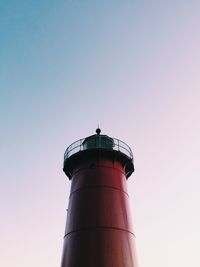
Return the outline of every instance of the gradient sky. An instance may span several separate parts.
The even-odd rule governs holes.
[[[0,0],[0,103],[1,129],[0,133],[1,189],[0,265],[6,267],[51,267],[60,266],[66,213],[70,183],[62,171],[63,155],[65,148],[74,141],[93,134],[99,122],[103,133],[121,139],[131,146],[134,154],[136,171],[128,181],[132,215],[136,236],[136,242],[139,267],[200,267],[199,251],[200,237],[200,192],[199,172],[200,130],[200,0],[171,0],[167,1],[155,0],[150,1],[88,0],[43,1],[35,0]]]

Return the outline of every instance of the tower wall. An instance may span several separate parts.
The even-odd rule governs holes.
[[[137,267],[134,244],[134,234],[131,222],[129,207],[129,197],[127,192],[125,171],[123,166],[119,161],[102,157],[93,157],[88,160],[83,158],[73,171],[66,226],[62,262],[61,267]]]

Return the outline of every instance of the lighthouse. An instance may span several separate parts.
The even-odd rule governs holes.
[[[64,156],[64,163],[63,170],[71,182],[71,186],[64,239],[63,251],[61,267],[137,267],[137,263],[135,249],[135,234],[132,227],[129,205],[129,196],[127,192],[127,180],[134,171],[133,156],[131,149],[127,144],[115,138],[101,134],[101,130],[98,128],[95,134],[72,143],[66,150]]]

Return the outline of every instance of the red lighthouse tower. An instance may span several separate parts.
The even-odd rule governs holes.
[[[67,148],[64,157],[64,166],[63,170],[72,182],[69,202],[67,218],[61,267],[137,267],[134,244],[134,233],[132,228],[129,207],[126,181],[134,170],[132,151],[128,145],[117,139],[101,134],[101,130],[98,127],[96,134],[75,142]]]

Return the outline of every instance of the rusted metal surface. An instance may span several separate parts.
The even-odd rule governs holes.
[[[137,267],[134,243],[134,234],[131,222],[129,206],[129,198],[126,186],[126,178],[124,166],[118,161],[101,158],[83,159],[81,163],[74,168],[72,176],[72,182],[64,241],[63,254],[61,267]]]

